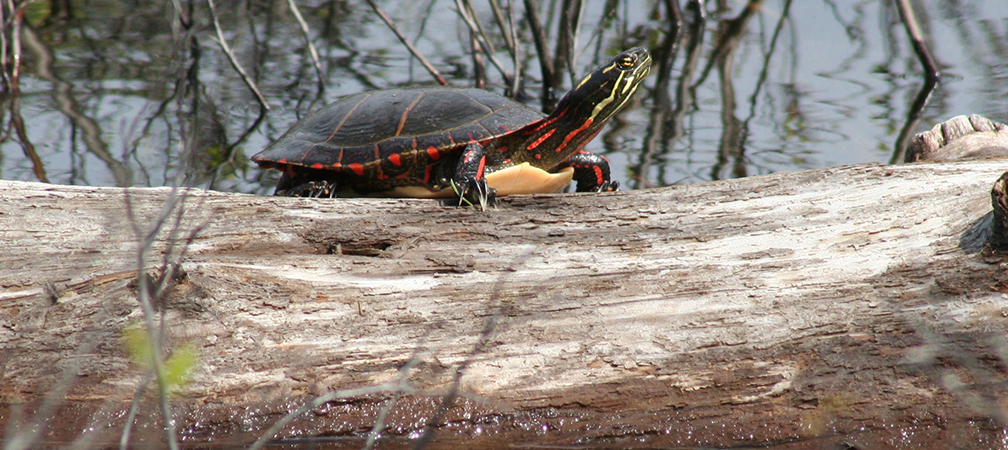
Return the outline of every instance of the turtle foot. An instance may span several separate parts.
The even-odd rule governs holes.
[[[495,189],[489,187],[484,179],[471,179],[457,184],[454,180],[451,182],[453,188],[459,199],[458,207],[466,205],[473,206],[479,206],[481,210],[485,211],[488,206],[496,206],[498,201]]]
[[[595,192],[597,193],[606,192],[614,192],[619,190],[620,183],[614,180],[610,180],[602,183]]]
[[[336,198],[337,184],[323,180],[317,180],[304,183],[285,189],[277,189],[273,195],[280,196],[315,198]]]

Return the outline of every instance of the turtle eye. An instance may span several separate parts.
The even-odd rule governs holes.
[[[621,61],[621,65],[625,68],[630,68],[634,66],[636,58],[635,58],[631,55],[627,55],[623,57]]]

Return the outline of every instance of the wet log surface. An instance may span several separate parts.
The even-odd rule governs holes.
[[[162,310],[169,351],[188,343],[199,350],[193,379],[171,398],[183,443],[249,443],[284,414],[324,393],[397,382],[404,371],[412,392],[400,398],[386,420],[386,446],[410,445],[432,417],[438,426],[433,447],[459,445],[760,446],[774,448],[948,448],[987,448],[1003,438],[1008,324],[1008,275],[997,258],[983,252],[991,222],[991,186],[1007,167],[1002,160],[896,166],[861,165],[650,190],[596,195],[513,196],[485,214],[425,200],[271,198],[190,190],[184,199],[179,234],[160,233],[144,270],[155,277],[167,250],[175,257],[186,236],[197,228]],[[44,440],[115,441],[144,373],[129,358],[122,342],[123,328],[143,321],[137,298],[137,242],[123,190],[0,181],[0,262],[0,361],[3,365],[0,416],[9,428],[41,421]],[[278,436],[364,436],[391,395],[382,393],[326,403],[282,429]],[[138,223],[147,230],[171,194],[168,189],[129,189],[128,196]],[[155,396],[147,389],[132,442],[162,442]],[[436,411],[461,366],[460,397],[444,416]]]

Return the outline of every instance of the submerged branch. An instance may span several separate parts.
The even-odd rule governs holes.
[[[938,82],[940,74],[937,64],[932,55],[928,47],[921,31],[915,14],[909,0],[896,0],[898,7],[900,16],[910,38],[915,52],[920,60],[925,70],[925,78],[926,82]]]
[[[920,60],[924,70],[924,82],[917,94],[908,111],[907,118],[897,138],[890,161],[891,164],[901,162],[905,158],[906,150],[914,132],[920,124],[923,115],[923,111],[940,80],[940,73],[936,63],[925,41],[912,6],[908,0],[896,0],[901,20],[905,26],[915,52]]]

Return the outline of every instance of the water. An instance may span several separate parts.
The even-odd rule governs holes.
[[[261,118],[259,105],[217,46],[205,2],[183,5],[197,25],[189,30],[176,24],[170,2],[91,1],[78,5],[64,17],[44,3],[29,3],[21,33],[20,92],[2,95],[4,133],[0,148],[0,179],[43,180],[60,184],[157,186],[181,182],[226,191],[268,194],[277,174],[262,172],[246,159],[282,134],[300,116],[343,95],[376,88],[432,82],[430,78],[364,2],[301,2],[301,9],[320,54],[324,91],[311,63],[298,24],[281,1],[272,10],[262,5],[218,5],[221,28],[228,44],[272,108]],[[660,136],[648,146],[649,120],[657,111],[654,73],[637,99],[587,149],[607,154],[625,188],[639,188],[867,162],[887,162],[922,81],[921,70],[892,2],[771,1],[757,2],[722,77],[711,58],[724,22],[741,16],[746,4],[735,0],[720,12],[710,2],[696,71],[687,74],[697,100],[682,111],[681,134]],[[925,110],[918,132],[950,116],[972,112],[1008,120],[1008,61],[1003,56],[1008,45],[1008,13],[1000,0],[932,1],[915,2],[917,15],[942,69],[942,83]],[[385,1],[381,6],[416,46],[454,85],[471,85],[472,63],[467,31],[455,11],[454,1]],[[662,2],[618,2],[608,11],[601,2],[589,2],[578,37],[575,70],[578,76],[618,50],[635,45],[658,46],[668,27]],[[527,28],[522,21],[520,46],[529,105],[535,107],[541,79]],[[669,92],[672,102],[684,76],[685,40],[676,52]],[[475,9],[500,49],[504,48],[487,6],[480,2]],[[501,75],[489,67],[489,89],[504,93]],[[542,14],[552,36],[556,36],[556,10]],[[496,51],[506,70],[514,70],[508,53]],[[17,116],[23,120],[23,137],[18,135]],[[14,29],[8,26],[4,36],[11,42]]]

